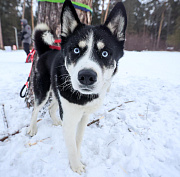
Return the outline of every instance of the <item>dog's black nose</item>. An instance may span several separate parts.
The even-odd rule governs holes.
[[[94,84],[97,80],[97,73],[92,70],[88,69],[84,69],[80,71],[79,71],[78,75],[78,79],[81,84],[89,86],[87,85],[91,85]]]

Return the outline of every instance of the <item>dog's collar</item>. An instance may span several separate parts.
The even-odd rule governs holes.
[[[50,49],[61,50],[61,48],[62,47],[58,46],[49,45],[49,47]]]

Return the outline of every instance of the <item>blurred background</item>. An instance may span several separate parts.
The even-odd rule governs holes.
[[[126,34],[126,41],[125,50],[134,50],[138,51],[147,50],[159,50],[180,51],[180,0],[122,0],[126,8],[127,13],[128,23]],[[29,25],[31,25],[32,29],[37,22],[38,8],[38,4],[36,0],[0,0],[0,48],[2,49],[6,46],[11,46],[16,45],[15,28],[17,29],[17,33],[21,31],[20,19],[24,18],[28,20]],[[111,10],[115,4],[118,0],[93,0],[92,6],[93,10],[92,19],[92,24],[102,24],[107,15]],[[20,38],[18,44],[21,46]]]

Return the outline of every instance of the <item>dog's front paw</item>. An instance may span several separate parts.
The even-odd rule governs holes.
[[[30,126],[28,129],[27,133],[31,136],[32,136],[36,135],[37,131],[37,126]]]
[[[80,161],[78,164],[74,164],[72,165],[71,163],[71,169],[75,172],[81,175],[82,172],[85,172],[85,165],[83,165]]]

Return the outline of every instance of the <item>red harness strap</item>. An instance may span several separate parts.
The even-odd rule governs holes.
[[[23,96],[23,91],[25,88],[26,86],[28,89],[29,85],[29,80],[31,75],[33,63],[35,52],[36,54],[36,49],[35,51],[34,47],[27,57],[26,62],[27,64],[28,62],[29,56],[32,63],[30,72],[28,78],[26,82],[22,88],[20,92],[20,97],[23,98],[26,96],[27,92],[26,90],[26,94],[25,92]],[[58,46],[49,45],[49,48],[59,50],[61,50],[61,48],[62,47]],[[55,43],[61,43],[61,39],[58,39],[53,42]]]
[[[53,42],[56,43],[61,43],[61,39],[57,39]]]
[[[62,47],[58,46],[49,45],[49,48],[59,50],[61,50],[61,48]],[[55,43],[61,43],[61,39],[58,39],[53,42]]]
[[[36,52],[34,48],[33,48],[29,54],[28,55],[26,59],[26,63],[27,63],[31,62],[28,60],[30,59],[32,63],[34,56],[35,52]]]
[[[26,83],[25,84],[27,88],[28,88],[29,83],[28,85],[30,77],[32,70],[33,63],[34,57],[36,50],[35,51],[34,47],[28,56],[30,55],[30,59],[32,63],[30,72]]]
[[[27,63],[29,62],[27,62],[29,58],[29,56],[31,61],[32,65],[31,63],[31,68],[28,78],[26,82],[22,88],[20,92],[20,97],[23,98],[26,96],[27,92],[27,90],[24,94],[23,96],[23,91],[25,88],[26,86],[28,89],[29,85],[29,81],[32,70],[34,56],[36,52],[37,51],[33,48],[27,57],[26,62]]]
[[[55,46],[49,45],[49,48],[59,50],[61,50],[61,47],[59,46]]]

